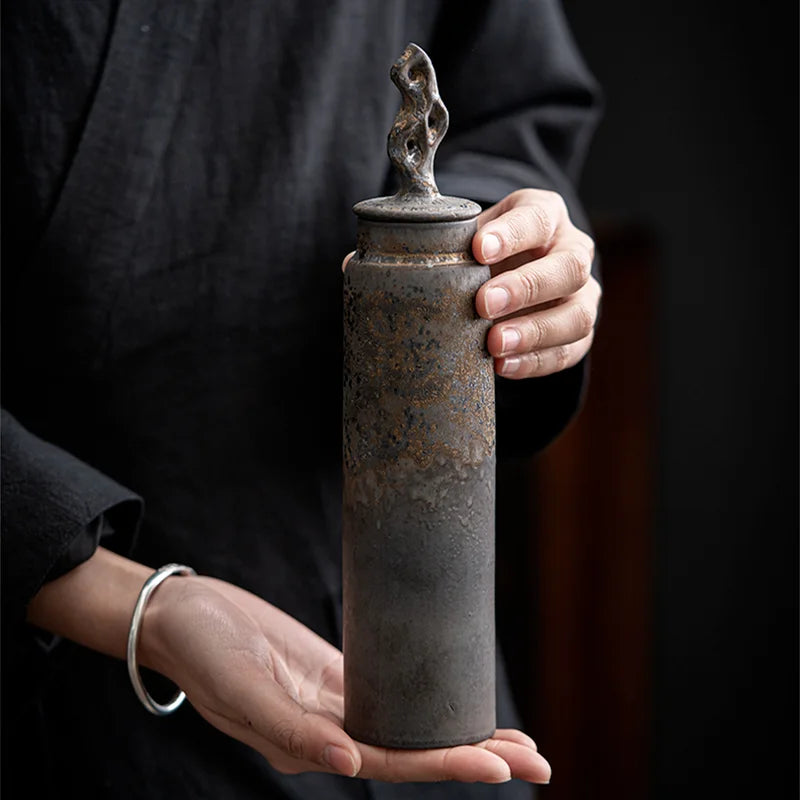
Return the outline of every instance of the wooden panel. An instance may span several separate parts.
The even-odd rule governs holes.
[[[530,495],[527,523],[531,536],[527,557],[514,566],[508,553],[498,552],[498,599],[500,627],[525,724],[553,766],[553,782],[542,795],[553,800],[645,799],[649,796],[652,713],[652,548],[655,436],[654,249],[651,237],[639,227],[598,225],[596,234],[603,267],[604,298],[602,315],[592,356],[589,388],[583,411],[562,436],[532,463],[503,468],[498,479],[518,495],[513,499],[499,486],[500,509],[519,502],[519,491]],[[498,530],[522,521],[499,515]],[[508,621],[512,605],[518,612]]]

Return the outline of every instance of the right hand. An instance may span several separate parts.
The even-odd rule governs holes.
[[[257,750],[280,772],[291,774],[308,771],[327,772],[386,781],[455,781],[501,783],[513,777],[532,782],[548,782],[551,769],[530,738],[516,730],[498,730],[492,738],[477,744],[426,750],[391,750],[358,743],[343,730],[343,654],[292,617],[245,590],[216,579],[200,576],[167,579],[152,597],[142,625],[140,660],[170,678],[182,689],[198,712],[216,728]]]

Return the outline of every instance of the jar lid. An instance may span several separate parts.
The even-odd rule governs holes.
[[[387,220],[403,222],[440,222],[472,219],[480,213],[482,207],[468,199],[444,196],[439,193],[433,174],[433,164],[435,153],[448,128],[449,118],[447,110],[439,95],[436,77],[430,58],[417,44],[410,43],[390,70],[390,77],[402,94],[402,104],[388,137],[387,152],[400,180],[400,188],[395,195],[364,200],[354,205],[353,211],[362,218],[373,220]]]

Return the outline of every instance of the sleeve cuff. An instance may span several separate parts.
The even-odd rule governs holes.
[[[496,377],[497,451],[499,458],[511,458],[528,457],[544,449],[564,430],[580,409],[586,391],[589,357],[570,368],[547,376],[514,381]]]
[[[11,415],[4,411],[2,417],[2,587],[5,623],[9,616],[24,619],[25,607],[42,585],[91,555],[106,523],[115,531],[114,549],[125,553],[132,547],[143,510],[142,498],[63,450],[36,437],[20,425]]]

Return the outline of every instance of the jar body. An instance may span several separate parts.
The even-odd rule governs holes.
[[[418,748],[449,746],[488,739],[495,731],[494,510],[495,502],[495,421],[493,364],[484,344],[489,323],[476,316],[474,295],[490,271],[473,260],[469,249],[476,222],[392,223],[360,219],[357,255],[349,262],[344,279],[344,454],[343,543],[345,729],[357,740],[386,747]]]

